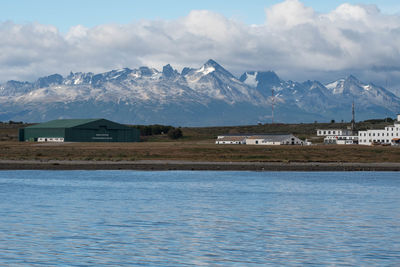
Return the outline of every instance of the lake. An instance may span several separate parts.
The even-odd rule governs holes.
[[[400,174],[392,172],[188,172],[184,171],[164,172],[120,171],[1,171],[0,176],[0,265],[46,266],[50,265],[73,266],[99,265],[192,266],[206,265],[219,266],[254,266],[277,265],[297,266],[340,265],[367,266],[400,265]]]

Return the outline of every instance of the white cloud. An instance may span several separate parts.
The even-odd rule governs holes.
[[[12,79],[25,80],[33,80],[40,76],[56,73],[66,74],[70,71],[100,72],[122,67],[135,67],[146,65],[159,68],[168,63],[178,68],[186,66],[197,67],[209,58],[213,58],[236,74],[248,70],[274,70],[285,78],[298,80],[315,79],[328,80],[352,73],[367,81],[381,82],[387,79],[391,79],[390,85],[400,84],[398,74],[400,67],[400,16],[384,14],[375,6],[343,4],[329,13],[318,13],[297,0],[287,0],[266,9],[266,23],[262,25],[247,25],[243,22],[227,18],[214,12],[202,10],[190,12],[187,16],[176,20],[139,21],[126,25],[109,24],[88,28],[78,25],[71,28],[68,33],[62,34],[53,25],[41,25],[36,23],[19,25],[9,22],[0,23],[0,82]]]
[[[315,13],[313,9],[309,7],[307,7],[303,4],[297,0],[287,0],[287,1],[277,4],[266,10],[267,18],[267,22],[271,27],[284,28],[290,28],[299,25],[307,23],[313,23],[315,19]]]

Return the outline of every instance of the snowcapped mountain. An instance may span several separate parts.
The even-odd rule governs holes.
[[[400,112],[399,105],[400,107],[399,98],[392,93],[382,87],[377,86],[373,84],[366,84],[360,81],[354,76],[351,75],[345,79],[341,79],[332,83],[326,85],[326,87],[336,98],[341,99],[346,99],[355,101],[364,108],[368,107],[373,109],[376,106],[386,107],[390,109],[392,108],[394,112]]]
[[[348,121],[351,117],[351,112],[352,102],[355,101],[357,115],[358,119],[364,119],[394,116],[395,114],[400,112],[400,98],[382,87],[377,86],[373,84],[367,84],[360,81],[355,77],[351,75],[344,79],[340,79],[331,83],[324,85],[317,81],[307,81],[302,83],[290,81],[282,81],[273,71],[267,72],[246,72],[240,78],[241,81],[260,91],[263,95],[272,97],[272,90],[274,93],[274,102],[278,104],[277,106],[295,106],[308,113],[324,115],[325,120],[330,118],[338,120],[344,119]]]
[[[253,71],[245,73],[238,79],[212,59],[198,69],[184,68],[180,73],[169,65],[164,66],[162,71],[147,67],[135,69],[124,68],[99,74],[89,73],[71,73],[66,77],[56,74],[40,78],[32,83],[28,82],[10,81],[0,86],[0,120],[19,120],[36,122],[59,118],[74,118],[103,117],[121,122],[140,124],[155,123],[198,126],[205,125],[236,125],[270,121],[271,103],[275,106],[275,121],[288,122],[326,121],[332,119],[349,119],[351,115],[351,103],[354,99],[359,119],[376,117],[391,116],[400,111],[400,99],[385,89],[371,84],[362,83],[352,76],[324,85],[317,81],[307,81],[302,83],[282,80],[272,71],[265,72]]]

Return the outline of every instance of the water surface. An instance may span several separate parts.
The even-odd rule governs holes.
[[[308,265],[366,265],[371,266],[400,265],[400,178],[398,173],[326,172],[321,173],[293,172],[149,172],[127,171],[0,171],[0,265],[60,265],[64,266],[109,265],[187,266],[194,265],[232,266],[277,265],[301,266]]]

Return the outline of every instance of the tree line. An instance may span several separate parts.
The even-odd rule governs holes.
[[[178,139],[182,137],[183,137],[182,129],[171,126],[160,125],[156,124],[157,125],[138,125],[132,126],[135,128],[139,130],[142,137],[143,136],[160,135],[164,134],[168,135],[169,138],[174,139]]]

